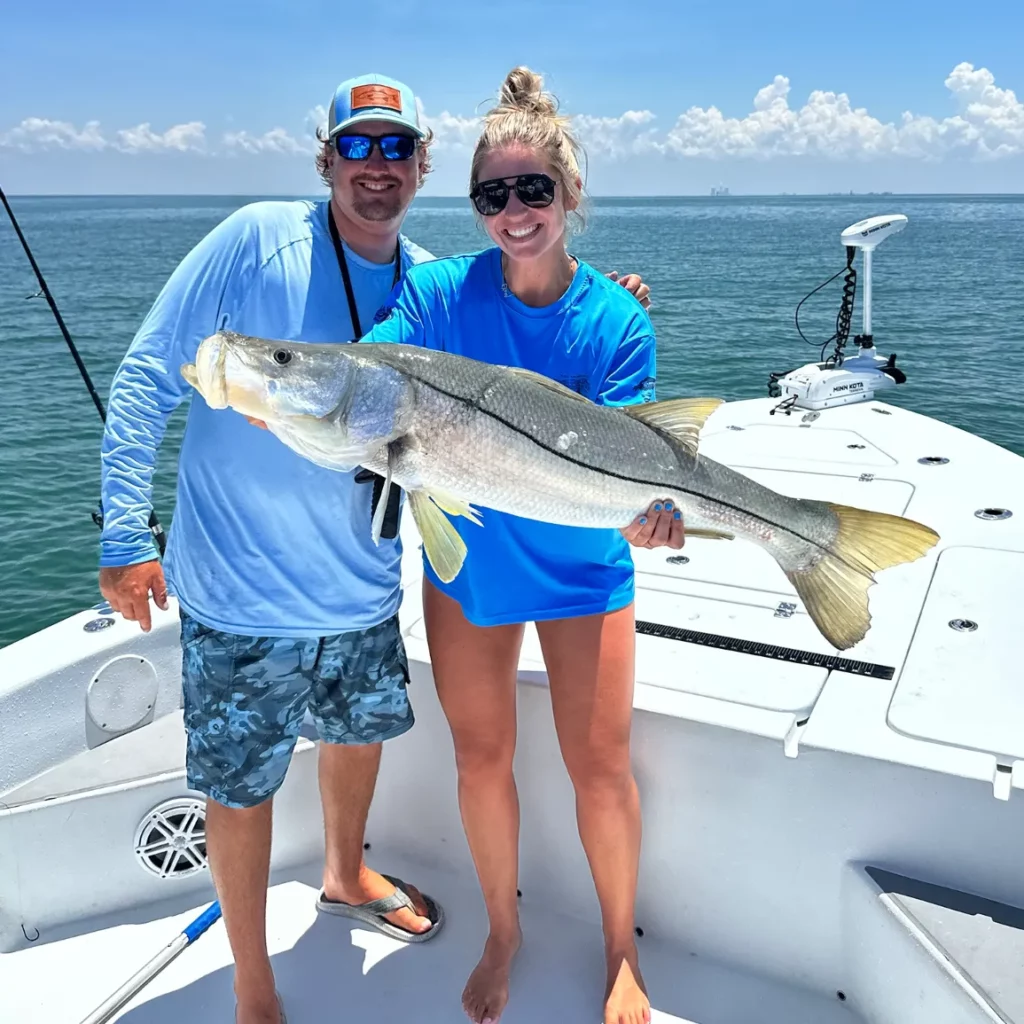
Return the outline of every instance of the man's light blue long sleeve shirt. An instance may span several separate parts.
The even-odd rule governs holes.
[[[376,625],[396,613],[400,599],[400,543],[397,538],[374,545],[371,538],[371,485],[354,482],[355,473],[340,473],[315,466],[232,410],[211,410],[181,377],[180,366],[193,361],[200,341],[221,329],[281,340],[346,343],[356,338],[327,221],[327,200],[319,202],[262,202],[238,210],[206,236],[176,268],[139,330],[113,380],[102,447],[102,497],[104,516],[100,565],[124,566],[152,559],[157,555],[148,525],[154,464],[170,413],[184,400],[192,398],[179,459],[176,506],[164,566],[170,589],[186,612],[215,629],[255,636],[322,636]],[[346,248],[346,257],[364,331],[391,291],[396,267],[370,263]],[[433,257],[401,238],[402,269]]]

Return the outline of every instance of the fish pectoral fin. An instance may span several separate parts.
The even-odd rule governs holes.
[[[693,398],[673,399],[652,403],[620,407],[626,414],[660,432],[670,436],[679,443],[693,456],[697,454],[700,431],[707,419],[725,401],[718,398]]]
[[[515,367],[505,367],[509,372],[524,379],[543,387],[560,395],[589,405],[593,403],[589,399],[558,382],[533,371]]]
[[[180,371],[187,383],[198,391],[200,391],[198,373],[194,363],[188,363],[181,366]]]
[[[390,447],[389,445],[386,452],[387,462],[387,468],[383,487],[373,517],[371,527],[371,537],[375,546],[379,546],[384,521],[390,495],[390,490],[392,478],[392,461]]]
[[[427,492],[419,490],[408,493],[409,503],[429,561],[437,576],[445,583],[451,582],[458,574],[463,564],[467,550],[464,542],[440,507],[432,501]]]
[[[479,517],[479,511],[466,501],[446,492],[431,488],[427,492],[434,503],[446,512],[454,516],[463,516],[478,526],[483,525]]]

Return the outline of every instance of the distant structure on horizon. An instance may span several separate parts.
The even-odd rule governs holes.
[[[711,188],[710,195],[713,196],[728,196],[730,193],[729,188],[721,184],[719,186]]]

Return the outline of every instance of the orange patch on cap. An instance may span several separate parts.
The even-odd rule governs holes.
[[[400,113],[402,109],[401,99],[399,90],[389,86],[377,84],[367,84],[355,87],[351,91],[351,108],[354,110],[362,108],[376,107],[390,109]]]

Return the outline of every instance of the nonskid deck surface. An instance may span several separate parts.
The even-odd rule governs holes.
[[[459,1005],[462,988],[479,955],[485,933],[485,916],[474,882],[451,873],[396,862],[388,856],[387,869],[415,882],[443,903],[448,917],[443,934],[423,945],[405,945],[347,920],[319,916],[314,908],[320,867],[314,864],[274,881],[268,899],[268,937],[275,973],[291,1023],[458,1024],[466,1020]],[[132,925],[112,919],[90,923],[88,932],[0,958],[0,1019],[38,1024],[77,1024],[205,907],[191,899],[187,909]],[[653,1024],[851,1024],[857,1020],[841,1003],[716,965],[645,935],[639,940],[643,970],[654,1004]],[[601,936],[595,926],[524,901],[522,912],[525,942],[514,972],[512,998],[501,1024],[600,1024],[604,978]],[[127,1024],[230,1024],[234,1018],[230,953],[221,921],[161,973],[116,1019]]]

